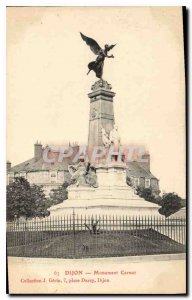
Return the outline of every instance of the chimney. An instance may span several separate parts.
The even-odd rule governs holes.
[[[9,161],[6,162],[7,171],[8,173],[11,169],[11,162]]]
[[[147,161],[145,162],[139,162],[139,165],[145,169],[149,171],[150,171],[150,154],[148,153],[146,153],[142,155],[142,159],[145,159]]]
[[[42,156],[43,151],[42,144],[37,141],[34,145],[34,156],[36,161],[40,159]]]

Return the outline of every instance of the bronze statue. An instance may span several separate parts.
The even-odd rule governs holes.
[[[87,74],[88,75],[91,70],[93,70],[98,78],[102,79],[104,62],[105,58],[114,58],[113,54],[109,56],[107,53],[117,44],[111,45],[105,45],[104,49],[101,48],[95,40],[86,36],[81,33],[80,33],[82,38],[90,48],[95,55],[98,55],[95,61],[90,62],[88,65],[89,70]]]

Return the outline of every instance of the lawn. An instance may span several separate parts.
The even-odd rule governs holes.
[[[92,257],[124,256],[141,255],[172,253],[178,253],[185,252],[185,246],[156,231],[152,229],[146,229],[144,230],[128,230],[120,231],[116,230],[100,232],[99,234],[90,234],[90,232],[86,230],[82,231],[75,231],[75,233],[71,231],[65,232],[60,231],[30,232],[18,232],[16,240],[11,239],[11,236],[8,236],[8,256],[40,257],[75,258]]]

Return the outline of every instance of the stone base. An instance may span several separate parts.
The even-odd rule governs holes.
[[[50,207],[51,216],[65,215],[69,215],[73,213],[80,215],[92,216],[96,215],[119,216],[160,216],[158,209],[161,208],[157,205],[140,198],[142,200],[120,200],[119,198],[118,205],[113,199],[107,200],[93,200],[95,201],[87,200],[82,201],[76,200],[65,200],[63,203]]]
[[[98,184],[98,188],[95,188],[87,186],[78,186],[72,185],[68,187],[68,200],[82,200],[84,203],[84,200],[92,200],[97,199],[102,201],[106,199],[110,199],[107,205],[110,205],[112,199],[116,200],[118,204],[120,199],[125,200],[142,199],[137,195],[136,195],[132,187],[128,186],[126,183],[126,167],[124,163],[112,163],[108,164],[104,164],[98,165],[96,167],[97,178]]]
[[[147,201],[135,194],[134,189],[126,184],[126,180],[125,165],[122,163],[118,164],[114,163],[106,166],[106,164],[97,166],[97,170],[98,188],[95,188],[87,186],[68,186],[68,199],[62,203],[51,207],[50,209],[51,215],[61,215],[72,214],[74,210],[76,214],[83,215],[117,215],[134,216],[152,216],[150,215],[160,216],[159,211],[158,213],[159,206],[153,203]]]
[[[152,216],[150,215],[160,216],[158,209],[161,208],[157,205],[147,201],[141,198],[135,194],[134,189],[126,184],[126,180],[125,167],[123,164],[113,164],[109,166],[103,165],[97,167],[97,171],[98,183],[99,187],[95,188],[86,186],[70,186],[68,189],[68,199],[59,205],[53,206],[50,209],[51,215],[67,215],[71,214],[75,211],[76,214],[83,215],[107,215],[144,216]]]
[[[93,201],[92,202],[95,200],[100,200],[102,201],[106,199],[109,199],[110,201],[108,201],[108,205],[110,205],[112,199],[117,201],[117,204],[121,199],[124,200],[136,200],[141,199],[139,196],[134,193],[133,189],[127,186],[128,187],[118,187],[120,186],[106,187],[93,188],[89,187],[79,187],[71,186],[68,190],[68,200],[75,201],[73,200],[78,200],[78,201],[82,200],[82,204],[85,200]]]

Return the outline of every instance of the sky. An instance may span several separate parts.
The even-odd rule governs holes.
[[[89,99],[87,95],[91,90],[91,86],[97,79],[92,71],[87,77],[87,64],[96,57],[81,39],[79,32],[95,39],[102,48],[106,44],[118,44],[111,51],[115,58],[105,60],[104,73],[103,78],[112,85],[112,89],[116,94],[114,101],[115,122],[118,126],[123,145],[144,145],[151,154],[151,171],[160,181],[161,190],[167,192],[175,192],[185,198],[185,96],[182,12],[181,7],[9,7],[7,10],[7,158],[14,165],[33,157],[33,145],[38,139],[43,145],[50,144],[65,144],[69,142],[87,143],[89,116]]]

